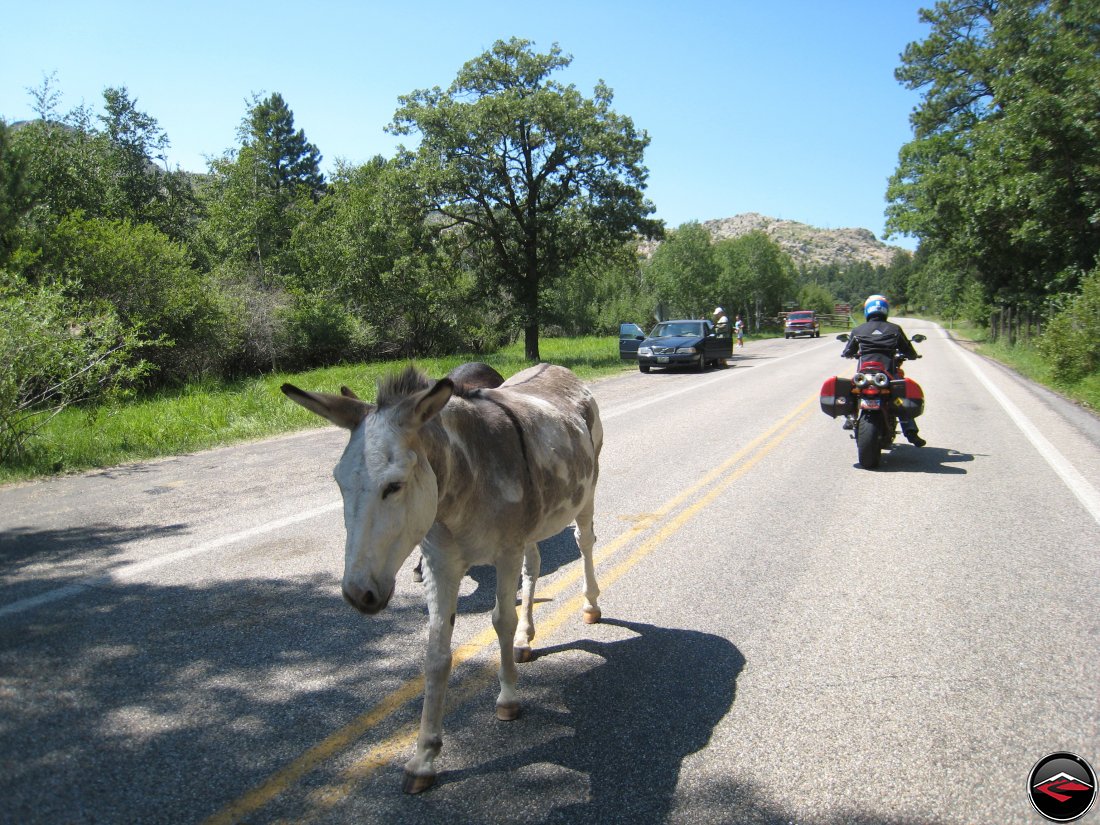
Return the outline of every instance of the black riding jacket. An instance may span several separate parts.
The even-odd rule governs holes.
[[[892,361],[897,352],[909,359],[915,359],[919,356],[912,344],[900,326],[885,320],[870,320],[853,329],[842,353],[842,357],[851,358],[874,353],[886,356]]]

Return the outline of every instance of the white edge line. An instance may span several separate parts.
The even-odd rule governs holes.
[[[194,546],[125,565],[109,573],[91,577],[23,599],[11,603],[0,608],[0,617],[18,613],[77,594],[87,589],[127,581],[149,570],[177,562],[257,536],[323,515],[341,507],[342,501],[336,501],[253,527]]]
[[[1039,430],[1013,402],[980,371],[978,358],[965,350],[958,342],[945,334],[945,338],[952,341],[961,357],[982,384],[1005,411],[1011,419],[1079,500],[1096,522],[1100,525],[1100,494],[1084,477]]]

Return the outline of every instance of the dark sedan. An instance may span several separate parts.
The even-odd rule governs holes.
[[[645,340],[640,343],[637,357],[640,372],[647,373],[653,367],[689,366],[701,372],[710,364],[719,365],[732,356],[732,338],[728,335],[716,335],[712,323],[707,320],[679,320],[662,322],[656,325]]]

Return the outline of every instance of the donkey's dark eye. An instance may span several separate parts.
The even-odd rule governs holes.
[[[399,492],[404,486],[402,482],[390,482],[384,489],[382,493],[382,498],[383,500],[392,494]]]

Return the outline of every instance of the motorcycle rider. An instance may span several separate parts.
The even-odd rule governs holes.
[[[876,294],[869,297],[864,303],[865,322],[852,330],[841,354],[844,358],[857,358],[864,355],[873,354],[883,356],[888,372],[896,375],[895,356],[899,353],[908,359],[915,359],[920,357],[900,326],[887,320],[889,312],[889,302],[884,296]],[[921,437],[915,419],[899,419],[903,434],[912,445],[922,448],[927,442]],[[853,416],[846,416],[844,429],[852,429],[855,422]]]

